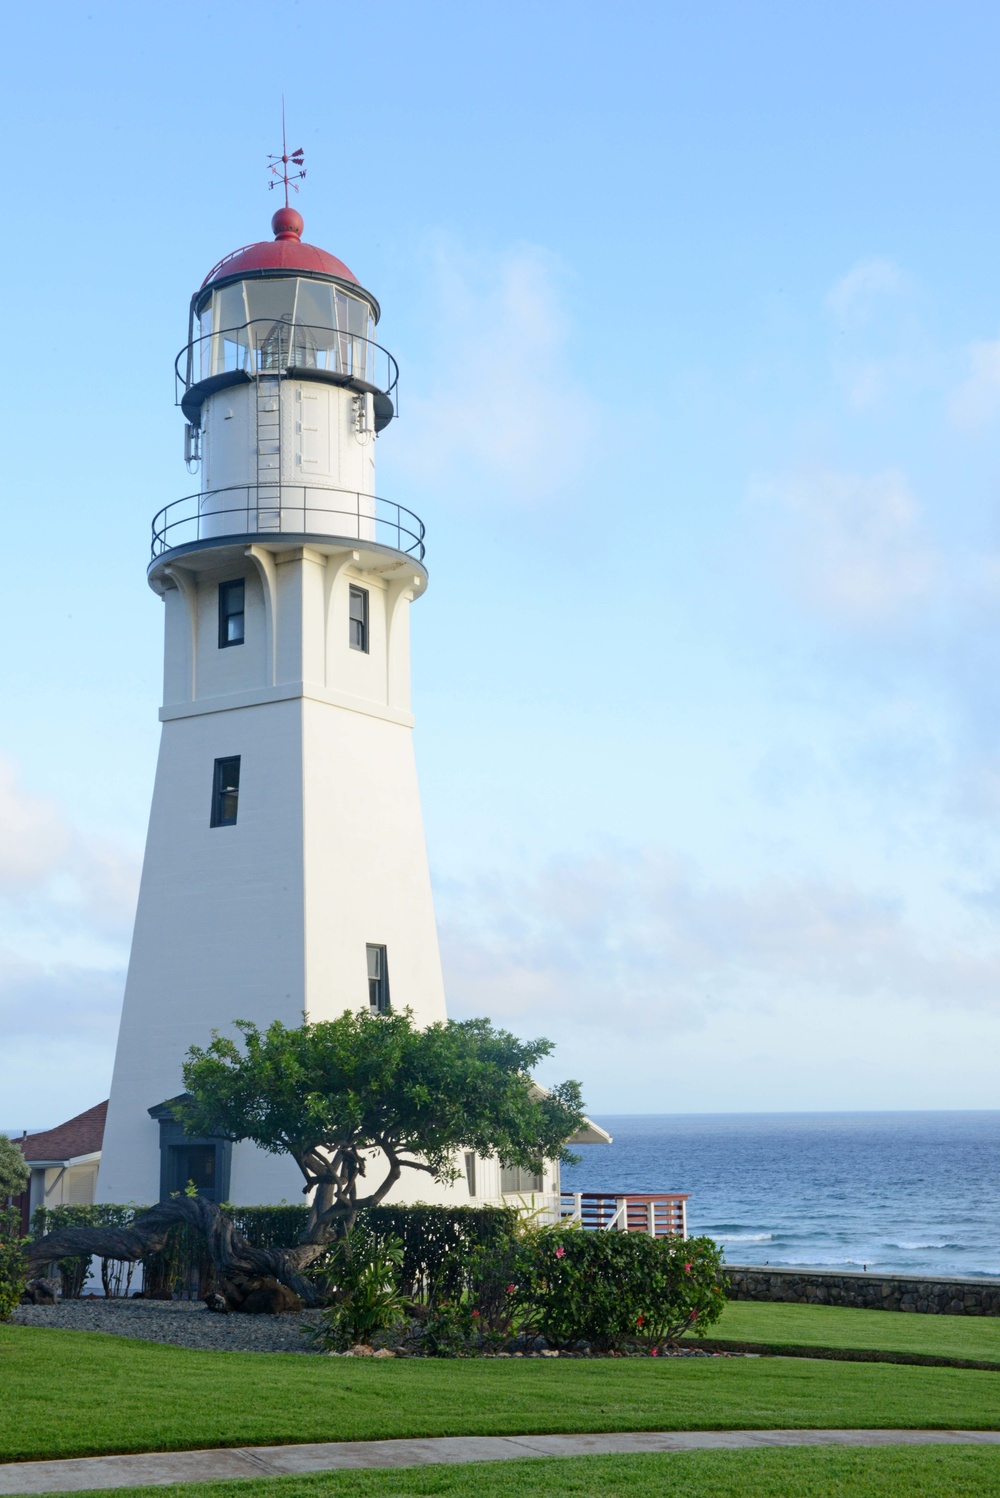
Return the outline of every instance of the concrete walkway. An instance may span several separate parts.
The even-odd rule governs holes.
[[[545,1435],[513,1437],[461,1437],[311,1444],[95,1457],[65,1460],[0,1464],[0,1494],[40,1494],[218,1480],[246,1479],[352,1469],[401,1468],[443,1463],[462,1463],[525,1458],[773,1447],[822,1446],[871,1447],[897,1445],[958,1444],[1000,1445],[1000,1431],[912,1430],[861,1430],[796,1430]]]

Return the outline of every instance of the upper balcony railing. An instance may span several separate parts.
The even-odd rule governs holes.
[[[568,1192],[562,1191],[559,1212],[560,1220],[578,1224],[581,1228],[598,1231],[640,1232],[656,1238],[675,1236],[687,1238],[686,1204],[689,1194],[661,1193]]]
[[[391,401],[393,411],[398,414],[398,365],[389,351],[369,338],[341,329],[300,323],[283,319],[259,318],[238,326],[202,334],[182,349],[175,360],[178,404],[192,387],[219,376],[242,373],[253,379],[258,375],[314,371],[382,393]]]
[[[423,562],[425,528],[418,516],[399,504],[373,495],[326,486],[276,483],[233,486],[186,496],[164,507],[152,521],[152,561],[177,548],[212,541],[222,544],[250,536],[320,536],[387,547]]]

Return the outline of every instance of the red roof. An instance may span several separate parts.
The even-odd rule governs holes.
[[[28,1163],[47,1161],[63,1161],[101,1151],[108,1104],[104,1101],[61,1125],[49,1130],[29,1135],[25,1138],[12,1141],[20,1147]]]
[[[342,261],[320,248],[300,241],[304,224],[302,218],[293,208],[278,209],[271,221],[276,239],[252,244],[231,253],[216,264],[203,281],[202,287],[222,277],[238,276],[253,271],[282,270],[328,275],[357,284],[357,278]]]

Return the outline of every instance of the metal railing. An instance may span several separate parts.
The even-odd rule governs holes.
[[[392,355],[381,345],[361,335],[343,330],[273,318],[258,318],[238,326],[200,335],[180,350],[174,363],[178,402],[192,386],[220,374],[243,373],[253,379],[259,374],[286,374],[290,369],[321,371],[371,387],[389,397],[398,415],[398,365]]]
[[[657,1238],[671,1236],[687,1237],[686,1212],[687,1194],[634,1193],[562,1192],[560,1200],[560,1220],[578,1223],[582,1228],[590,1230],[638,1232]]]
[[[329,486],[272,483],[232,486],[186,496],[164,507],[152,520],[152,560],[173,549],[199,542],[262,534],[293,534],[320,535],[385,545],[419,561],[423,561],[425,528],[418,516],[399,504],[379,497]]]

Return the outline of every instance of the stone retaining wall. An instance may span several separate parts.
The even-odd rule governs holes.
[[[916,1278],[904,1275],[753,1266],[726,1265],[725,1271],[730,1283],[729,1297],[738,1300],[771,1301],[956,1315],[1000,1315],[1000,1279],[967,1277],[954,1279]]]

